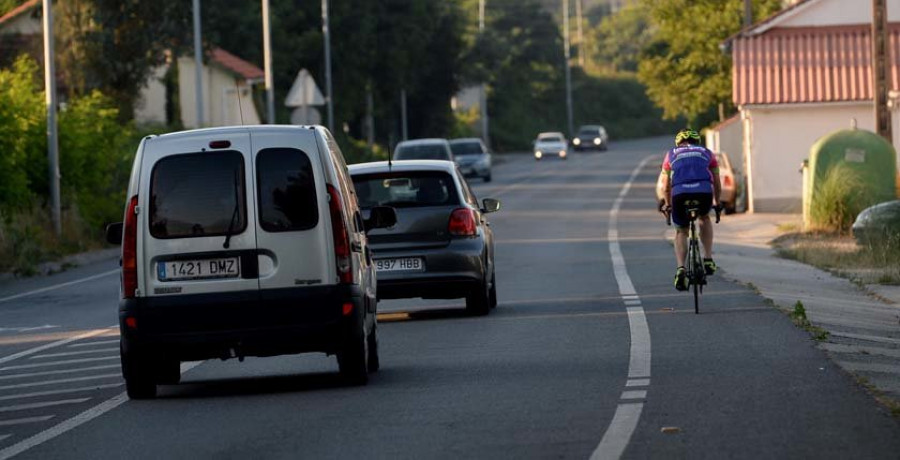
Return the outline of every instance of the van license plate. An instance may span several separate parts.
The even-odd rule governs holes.
[[[420,258],[389,258],[385,259],[376,259],[375,262],[377,272],[414,271],[424,271],[424,261]]]
[[[232,278],[239,277],[240,273],[239,259],[236,257],[228,258],[206,259],[200,260],[189,260],[167,261],[158,263],[158,279],[162,281],[169,281],[199,279],[224,278]]]

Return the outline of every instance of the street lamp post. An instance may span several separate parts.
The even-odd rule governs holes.
[[[327,126],[329,130],[333,132],[334,117],[331,64],[330,34],[328,8],[328,0],[322,0],[322,23],[325,59],[326,96],[327,106]]]
[[[193,0],[193,20],[194,42],[195,78],[195,100],[197,116],[197,127],[203,127],[205,123],[204,115],[203,100],[202,69],[202,47],[201,32],[200,9],[200,0]]]
[[[480,100],[479,104],[481,109],[482,138],[485,144],[490,146],[489,123],[487,101],[487,84],[482,81],[480,89]],[[485,0],[479,0],[479,35],[483,34],[485,25]]]
[[[60,177],[58,151],[57,122],[56,116],[57,106],[57,93],[55,73],[53,23],[51,0],[43,0],[43,23],[45,84],[47,119],[46,133],[47,133],[50,192],[51,202],[51,216],[55,234],[60,237],[61,231]]]
[[[564,46],[565,68],[566,100],[567,121],[568,135],[571,136],[574,131],[573,124],[572,92],[571,85],[570,52],[569,27],[569,5],[568,0],[563,0],[563,24]]]
[[[263,29],[264,53],[265,79],[267,110],[267,121],[270,125],[275,123],[274,90],[274,79],[272,71],[271,42],[271,33],[269,7],[269,0],[262,0]]]

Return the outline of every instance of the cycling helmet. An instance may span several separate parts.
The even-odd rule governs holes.
[[[683,129],[676,134],[675,139],[675,144],[679,145],[683,142],[687,142],[694,145],[699,145],[701,139],[699,133],[693,130],[689,129]]]

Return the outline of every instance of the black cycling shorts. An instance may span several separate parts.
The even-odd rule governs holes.
[[[704,216],[708,214],[712,206],[712,193],[684,193],[672,197],[672,221],[679,227],[686,228],[689,222],[688,209],[697,208],[697,216]]]

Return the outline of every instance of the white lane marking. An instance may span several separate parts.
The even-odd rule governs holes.
[[[6,380],[42,376],[64,374],[74,373],[105,369],[118,368],[119,364],[110,365],[93,366],[75,369],[71,369],[51,371],[46,371],[18,374],[6,375],[0,376],[0,380]]]
[[[113,384],[108,384],[60,390],[54,390],[26,393],[16,394],[5,396],[0,396],[0,401],[7,400],[12,400],[23,399],[33,397],[38,397],[73,393],[86,392],[119,387],[123,385],[123,383],[115,383]]]
[[[641,301],[639,300],[627,300],[623,303],[627,306],[634,306],[641,305]]]
[[[90,380],[113,378],[121,378],[121,373],[113,373],[109,374],[103,374],[81,377],[69,378],[26,383],[0,386],[0,390],[16,389],[40,386],[56,385],[62,383],[80,382]]]
[[[590,459],[619,459],[627,446],[636,428],[644,403],[620,403],[603,437],[592,455]],[[617,228],[619,212],[623,201],[639,173],[654,156],[648,156],[632,171],[631,175],[622,188],[609,213],[609,226],[608,230],[609,248],[613,270],[620,294],[624,298],[637,298],[637,293],[628,272],[618,239],[619,233]],[[630,354],[628,378],[650,378],[651,350],[650,334],[643,308],[639,306],[627,307],[631,339]],[[621,396],[633,395],[635,392],[625,391]],[[646,390],[642,390],[642,398],[646,397]]]
[[[643,407],[643,403],[624,403],[619,404],[609,428],[602,439],[600,443],[590,457],[591,460],[597,460],[616,459],[620,458],[626,447],[638,423]]]
[[[650,379],[631,379],[626,382],[626,387],[630,387],[649,386],[650,384]]]
[[[25,369],[41,367],[49,367],[63,365],[68,365],[92,362],[115,360],[121,359],[117,356],[111,356],[109,357],[104,357],[86,358],[69,360],[59,361],[41,362],[37,363],[2,367],[0,371],[20,369]]]
[[[621,296],[623,300],[639,300],[640,297],[637,295],[625,295]]]
[[[48,420],[54,417],[54,415],[49,415],[47,416],[43,416],[31,417],[15,419],[4,420],[0,420],[0,426],[10,426],[24,424],[40,422]]]
[[[649,328],[646,320],[646,316],[642,307],[627,307],[631,334],[631,345],[630,352],[629,373],[628,378],[643,378],[650,377],[651,359],[651,345]]]
[[[68,345],[67,349],[68,348],[86,347],[102,345],[111,344],[118,344],[120,340],[116,339],[117,340],[108,340],[88,342],[83,343],[79,343]],[[117,327],[119,326],[114,326]]]
[[[10,296],[2,298],[0,298],[0,303],[42,293],[55,290],[77,284],[108,276],[114,274],[120,273],[121,269],[115,269],[95,275],[68,282],[46,287]]]
[[[8,412],[24,410],[35,409],[63,405],[80,404],[91,399],[87,397],[85,398],[80,398],[63,400],[39,402],[0,407],[0,412]]]
[[[109,332],[109,328],[105,329],[101,329],[92,331],[72,337],[54,342],[16,353],[15,354],[0,358],[0,364],[8,362],[22,357],[31,355],[49,349],[68,344],[72,342]]]
[[[69,352],[54,353],[37,355],[31,357],[28,359],[41,359],[57,357],[72,356],[86,355],[90,354],[109,353],[115,353],[118,355],[119,347],[109,347],[111,348],[106,348],[94,350],[88,350]]]
[[[0,460],[5,460],[26,451],[31,448],[48,441],[64,433],[100,416],[109,411],[117,407],[128,400],[127,393],[124,392],[46,430],[26,439],[1,450],[0,451]],[[184,373],[197,366],[203,362],[199,361],[197,362],[187,362],[181,364],[181,372]]]
[[[24,332],[29,332],[38,330],[56,328],[61,327],[54,325],[44,325],[42,326],[26,327],[4,328],[0,328],[0,332],[9,332],[9,331],[21,333]]]
[[[624,400],[633,399],[645,399],[647,395],[647,390],[629,390],[623,392],[620,398]]]
[[[12,436],[11,434],[4,434],[0,435],[0,441],[2,441]]]

